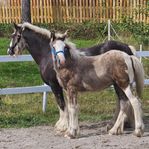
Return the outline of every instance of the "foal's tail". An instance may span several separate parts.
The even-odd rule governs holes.
[[[136,50],[134,46],[130,45],[128,46],[133,54],[134,55],[136,55]]]
[[[144,69],[142,64],[137,57],[133,56],[131,56],[133,68],[134,70],[134,74],[136,86],[136,91],[139,97],[141,97],[142,91],[143,91],[144,83]]]

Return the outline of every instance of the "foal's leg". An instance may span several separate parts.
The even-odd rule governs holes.
[[[134,110],[135,124],[135,135],[139,137],[141,137],[143,135],[144,131],[144,126],[142,118],[142,110],[140,100],[133,95],[131,89],[129,85],[127,88],[123,90],[130,101],[131,104]]]
[[[55,123],[55,128],[57,132],[63,132],[67,130],[68,126],[68,115],[67,104],[66,106],[63,94],[63,91],[61,87],[60,87],[58,83],[58,85],[54,84],[55,85],[51,85],[51,88],[54,94],[55,95],[59,110],[60,113],[60,117],[56,124]]]
[[[120,101],[120,111],[116,121],[113,127],[111,127],[113,128],[109,130],[109,134],[116,135],[122,134],[124,129],[124,124],[127,118],[129,118],[130,114],[129,116],[129,111],[133,109],[129,107],[131,107],[130,102],[122,99]]]
[[[111,121],[111,122],[108,126],[108,130],[112,128],[112,126],[116,121],[118,117],[120,110],[120,100],[126,100],[124,101],[129,102],[128,98],[127,97],[123,91],[121,91],[123,90],[116,85],[118,84],[114,84],[114,88],[116,92],[117,97],[118,97],[116,101],[116,110],[112,120]],[[127,106],[128,110],[125,110],[127,117],[125,121],[124,122],[124,128],[127,128],[134,127],[134,115],[132,107],[130,103],[128,104],[127,102]],[[124,102],[123,103],[124,105]]]
[[[119,99],[120,103],[120,111],[117,119],[114,126],[109,132],[111,134],[119,134],[123,133],[124,125],[124,124],[126,120],[126,118],[129,118],[131,116],[132,120],[131,124],[133,122],[133,118],[131,115],[132,112],[132,107],[127,97],[122,89],[116,84],[114,84],[114,88]]]
[[[69,121],[69,125],[67,130],[65,134],[65,137],[72,139],[72,138],[76,138],[77,136],[78,134],[79,136],[79,131],[78,116],[78,108],[79,110],[77,100],[77,94],[75,90],[72,88],[74,87],[68,89],[66,94],[67,94],[68,105]]]
[[[120,101],[123,100],[123,105],[126,104],[128,105],[126,105],[127,107],[127,111],[125,108],[125,110],[127,117],[127,118],[124,122],[124,127],[134,127],[134,113],[131,105],[130,102],[125,94],[121,88],[116,84],[114,84],[114,88],[116,93],[118,97],[118,100],[119,102],[117,102],[117,107],[115,117],[115,122],[116,120],[116,119],[118,116],[120,110]],[[128,126],[125,126],[126,125]]]
[[[128,102],[124,100],[120,100],[120,111],[116,121],[113,127],[109,130],[109,134],[116,135],[122,134],[123,132],[124,127],[124,123],[127,117],[126,112],[127,108],[125,107],[128,107]]]

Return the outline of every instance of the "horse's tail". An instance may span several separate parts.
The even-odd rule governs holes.
[[[133,54],[134,55],[136,56],[136,50],[134,46],[130,45],[128,46]]]
[[[138,96],[141,97],[142,91],[143,91],[144,83],[144,69],[142,64],[137,57],[133,56],[131,56],[133,68],[134,70],[134,74],[136,86],[136,91]]]

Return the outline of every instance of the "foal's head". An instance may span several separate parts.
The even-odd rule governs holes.
[[[25,41],[22,35],[23,29],[21,24],[19,25],[14,24],[14,32],[11,36],[11,40],[10,45],[7,51],[8,54],[11,55],[15,55],[22,54],[23,49],[25,49],[26,45]]]
[[[67,36],[67,30],[64,34],[54,33],[52,33],[51,38],[50,46],[52,50],[52,55],[53,61],[57,63],[57,65],[64,65],[66,60],[65,57],[65,50],[67,46],[65,42],[65,40]]]

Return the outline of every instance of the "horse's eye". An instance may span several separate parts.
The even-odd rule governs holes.
[[[13,33],[13,35],[12,33],[10,37],[13,38],[15,37],[15,33]]]

